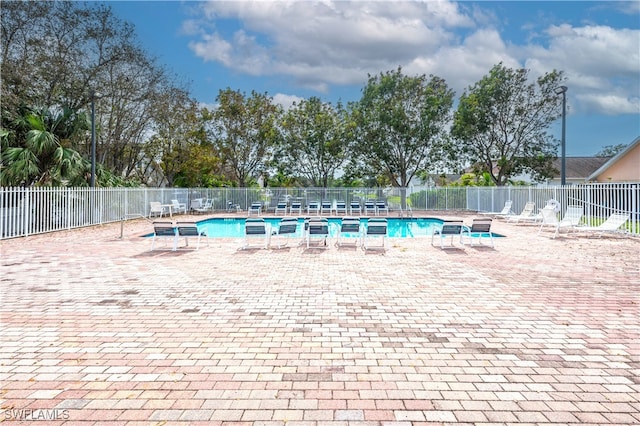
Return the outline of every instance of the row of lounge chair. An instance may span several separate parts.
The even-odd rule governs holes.
[[[252,241],[258,241],[257,248],[269,248],[273,239],[277,241],[277,247],[281,248],[287,245],[290,240],[298,239],[300,244],[306,244],[307,248],[315,247],[328,248],[331,233],[329,220],[324,217],[307,217],[301,226],[297,218],[287,217],[281,220],[277,229],[271,229],[270,225],[261,218],[247,218],[245,222],[245,236],[243,249],[257,247]],[[344,217],[337,231],[336,245],[341,246],[348,244],[361,247],[365,250],[376,247],[384,248],[385,240],[387,233],[387,220],[383,218],[370,218],[365,226],[358,217]],[[376,246],[372,244],[372,239],[379,239],[382,243]]]
[[[482,242],[484,238],[488,239],[490,247],[494,247],[493,233],[491,231],[491,227],[493,219],[489,218],[473,218],[471,226],[466,226],[462,220],[448,220],[444,221],[441,228],[434,231],[432,234],[431,244],[435,246],[437,240],[441,249],[450,248],[455,248],[454,241],[458,238],[461,245],[464,244],[464,237],[466,236],[470,246],[474,246],[474,239],[477,239],[477,245],[484,245]],[[449,244],[445,245],[446,239],[449,239]]]
[[[561,229],[567,229],[571,231],[576,231],[592,233],[596,233],[600,236],[606,233],[619,232],[621,227],[629,220],[630,215],[626,213],[612,213],[604,222],[597,226],[587,226],[582,223],[584,215],[583,205],[568,205],[563,217],[559,219],[560,204],[554,200],[549,200],[545,206],[537,214],[535,211],[535,202],[529,202],[526,203],[521,213],[516,215],[511,211],[512,201],[507,201],[502,211],[494,213],[486,212],[482,214],[505,218],[507,222],[516,223],[540,223],[539,234],[546,228],[552,228],[554,232],[553,238],[557,237]]]
[[[390,210],[384,201],[366,201],[363,207],[359,201],[352,201],[347,209],[347,203],[344,201],[338,201],[334,202],[328,201],[313,201],[309,202],[305,209],[300,201],[292,201],[290,205],[285,201],[279,201],[276,206],[274,212],[275,215],[302,215],[306,212],[307,215],[312,215],[316,216],[329,215],[344,216],[348,214],[352,216],[359,216],[360,214],[376,216],[388,216]],[[263,206],[261,202],[253,202],[248,210],[248,216],[256,215],[259,216],[263,213]]]

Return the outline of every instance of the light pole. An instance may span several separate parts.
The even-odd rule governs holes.
[[[91,166],[90,187],[95,187],[96,167],[96,142],[95,119],[95,100],[101,96],[100,94],[93,90],[91,93]]]
[[[562,186],[566,185],[566,93],[569,87],[565,86],[560,86],[553,90],[557,94],[562,94],[562,123],[561,146],[561,184]]]

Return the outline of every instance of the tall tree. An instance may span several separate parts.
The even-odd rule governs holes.
[[[323,103],[318,97],[312,97],[294,104],[287,112],[282,122],[283,134],[283,145],[280,150],[277,161],[282,168],[291,174],[304,177],[310,185],[318,187],[327,187],[337,171],[345,162],[348,143],[345,133],[345,112],[340,103],[335,109],[331,104]]]
[[[445,129],[450,120],[450,114],[454,94],[443,79],[436,76],[406,76],[399,67],[396,71],[388,71],[376,76],[370,76],[360,101],[355,105],[354,116],[358,126],[357,151],[364,164],[388,180],[395,187],[406,187],[417,172],[430,168],[439,160],[440,150],[446,135]]]
[[[266,171],[271,160],[275,143],[279,140],[280,136],[278,125],[281,113],[280,107],[273,103],[272,97],[252,91],[248,98],[244,93],[228,88],[220,91],[217,97],[218,108],[213,112],[213,136],[214,144],[221,155],[222,160],[231,173],[232,181],[239,186],[244,187],[248,186]]]
[[[540,77],[534,82],[529,81],[529,71],[525,69],[510,69],[500,63],[492,68],[489,73],[462,94],[455,116],[451,134],[456,139],[451,151],[461,160],[473,164],[477,172],[488,172],[495,184],[499,186],[505,185],[514,177],[522,173],[530,173],[535,180],[541,180],[552,176],[554,172],[551,163],[557,152],[557,143],[547,132],[552,122],[560,116],[561,98],[553,91],[563,83],[563,73],[555,70]]]

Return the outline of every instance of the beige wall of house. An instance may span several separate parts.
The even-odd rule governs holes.
[[[605,183],[612,182],[640,182],[640,144],[638,144],[623,157],[618,160],[597,177],[597,182]]]

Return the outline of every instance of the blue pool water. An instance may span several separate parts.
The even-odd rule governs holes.
[[[388,236],[398,238],[410,238],[424,236],[431,236],[433,229],[438,229],[442,223],[442,220],[434,218],[387,218],[388,222]],[[245,227],[245,219],[239,218],[213,218],[198,222],[199,227],[206,229],[208,237],[234,237],[239,238],[244,237]],[[328,218],[329,222],[330,236],[336,236],[340,227],[341,218]],[[264,218],[266,223],[270,224],[272,229],[277,230],[281,218]],[[297,231],[301,234],[304,227],[304,218],[298,218],[299,226]],[[367,221],[366,217],[361,219],[362,224],[366,226]]]

